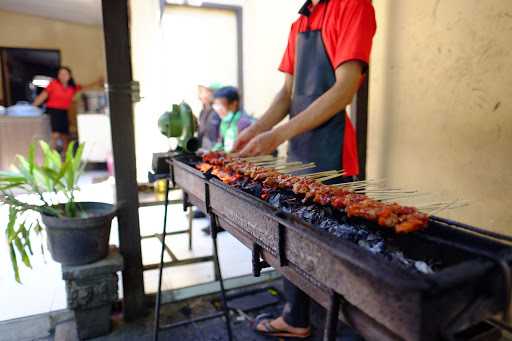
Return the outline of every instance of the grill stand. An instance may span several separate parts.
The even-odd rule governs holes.
[[[210,319],[217,318],[224,316],[225,318],[228,336],[228,340],[232,341],[232,333],[230,321],[229,310],[226,301],[226,294],[223,279],[221,273],[218,255],[218,251],[217,236],[219,228],[214,215],[210,213],[211,223],[211,234],[213,243],[214,255],[214,267],[216,280],[218,280],[220,284],[221,297],[223,312],[221,313],[216,313],[163,326],[160,326],[161,296],[162,288],[162,278],[164,265],[165,241],[167,233],[167,221],[169,198],[169,178],[166,178],[165,191],[164,214],[164,219],[162,237],[162,245],[159,269],[159,274],[158,289],[155,302],[155,321],[153,335],[153,340],[158,341],[160,331],[174,328]],[[183,204],[185,209],[190,206],[187,196],[184,196]]]
[[[329,290],[329,306],[326,312],[323,341],[335,341],[340,311],[340,307],[347,323],[350,321],[348,311],[346,308],[347,301],[340,295],[333,290]],[[253,243],[252,252],[252,269],[254,277],[259,277],[263,269],[271,267],[264,259],[263,248],[257,243]],[[285,255],[284,242],[285,244],[285,230],[284,226],[280,224],[278,228],[278,244],[279,248],[278,253],[278,261],[280,267],[286,266],[288,262],[287,261]]]

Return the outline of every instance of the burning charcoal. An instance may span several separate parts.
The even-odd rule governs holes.
[[[269,200],[268,199],[269,204],[277,208],[281,207],[280,202],[281,197],[280,193],[278,193],[274,195],[270,195]]]
[[[334,237],[346,240],[354,243],[374,254],[378,254],[388,261],[399,264],[405,268],[425,274],[429,274],[434,272],[435,267],[441,267],[441,264],[429,264],[424,261],[414,260],[407,257],[394,245],[399,245],[396,240],[397,236],[378,229],[372,225],[353,218],[349,218],[343,209],[335,209],[330,206],[322,206],[315,204],[304,205],[302,198],[295,195],[292,191],[280,189],[276,190],[265,188],[264,192],[262,184],[246,177],[237,180],[234,186],[243,191],[259,198],[265,193],[266,201],[274,207],[284,212],[292,214],[318,228],[330,234]]]
[[[257,197],[260,197],[261,195],[262,188],[261,184],[255,182],[251,182],[247,181],[241,185],[241,188],[246,192]]]
[[[413,261],[405,257],[404,256],[402,252],[398,251],[394,251],[392,252],[391,253],[392,259],[399,261],[402,264],[408,267],[409,267],[412,265]]]
[[[385,248],[384,241],[380,240],[380,241],[372,243],[373,242],[368,242],[369,245],[372,245],[367,249],[371,252],[375,254],[379,253],[383,253],[385,250]]]
[[[330,219],[324,219],[319,225],[320,228],[327,231],[331,231],[335,229],[338,225],[337,221]]]
[[[426,262],[420,261],[415,261],[414,264],[415,269],[422,273],[426,274],[430,274],[434,273],[434,271]]]

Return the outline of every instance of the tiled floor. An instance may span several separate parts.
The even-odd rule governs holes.
[[[43,257],[40,249],[41,241],[36,236],[33,241],[35,255],[32,259],[33,269],[21,268],[22,285],[16,283],[13,278],[3,231],[0,232],[0,269],[7,269],[0,272],[0,321],[25,316],[52,311],[65,308],[66,300],[64,289],[64,283],[61,279],[60,265],[52,260],[49,254]],[[221,233],[218,238],[221,267],[224,278],[238,276],[250,273],[251,269],[251,256],[249,251],[234,238],[227,233]],[[188,286],[213,280],[213,263],[207,263],[168,268],[164,270],[163,289],[170,289]],[[208,255],[212,252],[212,239],[200,230],[208,224],[208,219],[196,219],[193,224],[193,249],[189,252],[187,235],[180,235],[169,237],[167,243],[179,259],[193,256]],[[93,178],[102,174],[88,174],[82,182],[80,200],[84,201],[89,200],[111,202],[113,197],[113,185],[111,181],[98,184],[91,184]],[[140,208],[141,235],[148,235],[161,232],[163,213],[163,206]],[[160,245],[157,239],[152,238],[142,241],[143,264],[158,263],[160,252]],[[170,208],[168,220],[169,230],[184,229],[187,224],[187,219],[179,204]],[[145,271],[144,278],[146,292],[156,292],[158,270]],[[112,229],[110,243],[118,244],[117,224],[115,220]],[[5,226],[7,212],[5,207],[0,207],[0,226]]]

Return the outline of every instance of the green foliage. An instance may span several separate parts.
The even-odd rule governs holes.
[[[42,163],[36,163],[36,144],[31,144],[26,158],[20,155],[17,156],[17,164],[13,171],[0,171],[0,203],[6,204],[9,210],[8,221],[5,230],[13,270],[16,281],[20,282],[19,267],[21,262],[27,267],[31,268],[30,257],[33,253],[30,241],[30,235],[32,231],[39,235],[42,231],[39,219],[30,219],[29,211],[59,217],[80,217],[83,213],[75,200],[74,194],[77,189],[77,182],[83,170],[84,165],[81,161],[84,148],[84,144],[80,144],[74,153],[75,143],[70,144],[63,161],[59,152],[53,149],[44,141],[40,141],[39,145],[42,155]],[[38,199],[34,202],[26,202],[21,200],[12,192],[17,189],[36,195]]]

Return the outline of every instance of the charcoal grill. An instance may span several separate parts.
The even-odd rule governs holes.
[[[328,311],[324,338],[333,341],[338,317],[350,324],[368,340],[457,340],[458,333],[499,313],[507,315],[510,299],[510,263],[512,259],[512,248],[505,243],[481,234],[482,230],[442,218],[432,217],[427,231],[394,237],[394,242],[410,257],[432,257],[443,263],[434,273],[425,274],[400,265],[347,240],[337,238],[309,223],[239,189],[229,186],[214,178],[209,178],[194,168],[195,156],[180,156],[172,160],[171,181],[185,191],[188,204],[198,206],[211,216],[213,224],[220,225],[253,251],[253,272],[257,277],[263,268],[272,266],[324,307]]]

